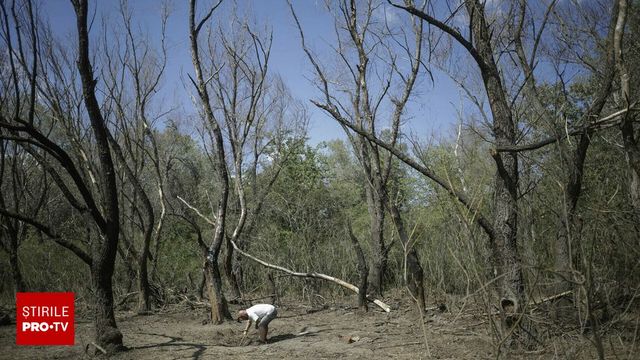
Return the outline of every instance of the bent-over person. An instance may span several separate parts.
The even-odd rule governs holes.
[[[263,344],[267,342],[268,326],[271,321],[277,317],[277,310],[273,305],[267,304],[257,304],[247,309],[243,309],[238,311],[237,321],[247,320],[246,326],[243,333],[245,336],[250,328],[252,322],[255,322],[255,328],[258,329],[260,340]]]

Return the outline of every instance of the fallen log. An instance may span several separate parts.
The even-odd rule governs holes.
[[[325,274],[313,272],[297,272],[277,265],[271,264],[245,252],[236,245],[234,241],[230,241],[235,250],[240,254],[268,268],[286,273],[292,276],[319,279],[330,281],[359,294],[359,290],[356,286],[334,277]],[[367,295],[366,297],[368,301],[372,302],[382,309],[386,312],[390,312],[390,307],[378,299],[374,299]]]

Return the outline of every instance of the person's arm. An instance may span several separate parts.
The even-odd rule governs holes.
[[[250,328],[252,320],[250,319],[248,319],[246,323],[245,330],[244,328],[243,334],[247,335],[245,334],[247,333],[249,328]]]

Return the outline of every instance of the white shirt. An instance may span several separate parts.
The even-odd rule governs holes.
[[[252,321],[256,322],[268,315],[272,314],[275,310],[275,306],[268,304],[258,304],[246,309],[247,314]]]

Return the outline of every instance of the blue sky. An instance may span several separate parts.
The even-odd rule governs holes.
[[[312,145],[327,140],[344,137],[342,130],[333,120],[312,106],[308,101],[320,95],[309,79],[313,77],[312,68],[301,48],[299,36],[285,0],[239,0],[238,7],[259,23],[269,26],[273,31],[271,70],[280,74],[295,97],[308,104],[311,115],[309,134]],[[461,95],[453,82],[446,75],[435,71],[435,86],[425,79],[417,87],[419,95],[412,102],[409,109],[411,116],[404,129],[405,133],[412,133],[424,139],[446,137],[452,134],[450,130],[457,121],[456,108],[460,107]],[[175,0],[170,6],[172,10],[168,23],[168,35],[169,55],[167,71],[164,81],[163,97],[181,103],[183,111],[188,114],[195,112],[187,91],[193,90],[185,86],[183,80],[187,73],[193,73],[188,42],[188,1]],[[321,56],[333,38],[333,21],[324,8],[322,0],[294,0],[294,6],[303,26],[308,45]],[[68,0],[52,0],[42,2],[44,16],[49,18],[55,32],[62,36],[68,35],[68,39],[74,39],[75,16]],[[134,22],[139,22],[141,31],[147,31],[153,40],[159,38],[161,2],[152,0],[129,1],[134,17]],[[98,6],[98,16],[115,16],[120,2],[103,0],[92,4],[92,8]],[[395,17],[394,9],[386,8],[388,16]],[[208,1],[199,1],[203,10]],[[227,1],[224,6],[232,6],[232,1]],[[223,17],[216,21],[224,21]]]

